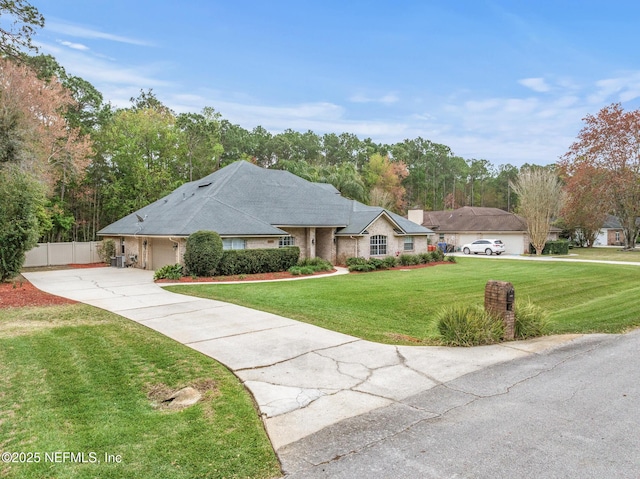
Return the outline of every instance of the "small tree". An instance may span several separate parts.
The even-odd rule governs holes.
[[[554,172],[543,168],[529,168],[521,171],[515,183],[510,184],[514,191],[519,197],[518,213],[525,218],[530,240],[536,251],[536,255],[541,255],[549,234],[552,220],[556,217],[560,210],[563,200],[562,186]]]
[[[198,276],[209,276],[213,275],[223,255],[223,243],[218,233],[210,231],[199,231],[190,235],[187,240],[184,258],[185,265],[189,273]]]
[[[39,218],[44,212],[44,193],[40,184],[29,176],[15,167],[0,168],[0,282],[3,282],[19,274],[25,260],[25,253],[35,246],[40,233],[40,223]]]

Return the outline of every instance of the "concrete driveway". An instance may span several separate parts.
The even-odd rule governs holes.
[[[566,335],[471,348],[393,346],[374,343],[279,316],[217,301],[195,298],[165,291],[153,282],[153,272],[135,269],[95,268],[24,273],[24,277],[41,290],[108,310],[146,326],[221,362],[235,373],[255,397],[271,440],[276,451],[338,422],[382,408],[394,407],[406,399],[492,365],[539,354],[564,344],[585,341],[581,335]]]

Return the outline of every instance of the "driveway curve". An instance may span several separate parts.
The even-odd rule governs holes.
[[[395,346],[371,342],[276,315],[218,301],[190,297],[166,291],[153,282],[153,272],[136,269],[105,268],[26,272],[24,277],[41,290],[110,311],[146,326],[221,362],[237,375],[254,396],[272,443],[276,451],[336,423],[377,409],[400,404],[403,400],[492,365],[547,352],[567,343],[578,343],[589,339],[582,335],[565,335],[470,348]]]

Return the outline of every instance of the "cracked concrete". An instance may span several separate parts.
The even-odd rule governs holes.
[[[442,414],[443,405],[429,405],[428,409],[413,404],[409,398],[450,387],[452,381],[492,365],[527,357],[575,340],[578,336],[547,337],[535,340],[472,348],[397,346],[374,343],[279,316],[217,301],[189,297],[168,292],[153,283],[153,272],[133,269],[96,268],[25,273],[25,277],[42,290],[111,311],[151,328],[223,363],[239,377],[255,398],[274,448],[279,451],[287,446],[345,420],[354,420],[362,414],[390,408],[397,413],[397,424],[410,424]],[[502,380],[447,393],[452,404],[463,403],[476,394],[494,394],[505,390]],[[380,423],[379,436],[384,437],[385,425]]]

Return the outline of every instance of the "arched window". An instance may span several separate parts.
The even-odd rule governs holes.
[[[387,254],[387,236],[383,235],[375,235],[370,238],[370,256],[374,256],[385,255]]]

